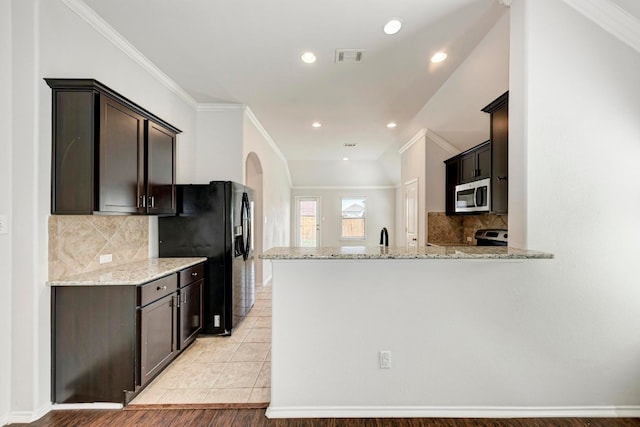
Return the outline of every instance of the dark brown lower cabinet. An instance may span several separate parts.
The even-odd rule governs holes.
[[[175,293],[166,296],[140,309],[141,341],[141,386],[146,385],[176,357],[178,351],[177,338],[178,323],[177,318],[177,297]]]
[[[202,298],[204,281],[201,279],[185,287],[180,289],[179,295],[180,301],[180,326],[179,341],[180,349],[184,349],[195,339],[202,328],[203,299]]]
[[[136,313],[136,286],[63,286],[52,288],[52,401],[56,403],[123,402],[125,390],[135,391],[136,383],[136,339],[138,324]]]
[[[184,349],[194,341],[202,326],[203,263],[140,285],[53,286],[52,291],[52,402],[59,403],[113,402],[127,404]],[[179,287],[179,278],[184,284]],[[183,277],[191,278],[188,282]]]

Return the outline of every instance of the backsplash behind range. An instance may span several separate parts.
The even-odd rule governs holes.
[[[508,215],[487,214],[471,215],[447,215],[443,212],[428,212],[427,217],[427,241],[434,244],[443,243],[457,243],[465,245],[476,245],[475,232],[480,229],[507,229],[508,223]]]

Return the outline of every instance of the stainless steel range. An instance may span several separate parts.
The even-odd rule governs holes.
[[[502,229],[478,229],[475,234],[475,238],[477,242],[477,246],[507,246],[508,240],[508,230]]]

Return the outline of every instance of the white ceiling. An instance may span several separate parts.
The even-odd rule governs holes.
[[[505,10],[493,0],[181,0],[85,0],[85,3],[200,103],[239,103],[248,105],[288,160],[337,160],[345,155],[344,143],[357,143],[357,148],[348,150],[350,159],[376,160],[392,145],[398,147],[406,143],[407,126],[420,110],[495,23]],[[358,64],[334,64],[336,48],[366,49],[363,62]],[[400,18],[404,25],[398,34],[391,36],[383,34],[382,27],[392,17]],[[428,60],[437,50],[445,50],[449,56],[445,62],[435,65]],[[314,51],[319,60],[311,65],[300,62],[300,55],[307,50]],[[384,126],[390,121],[398,122],[398,127],[391,131]],[[311,128],[311,123],[316,120],[324,123],[320,129]]]

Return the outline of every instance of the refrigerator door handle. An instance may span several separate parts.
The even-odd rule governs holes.
[[[245,191],[242,197],[241,220],[243,231],[241,238],[242,240],[242,250],[243,260],[247,261],[250,249],[250,236],[249,213],[249,204],[248,195]],[[246,239],[245,238],[245,229],[247,230]]]

